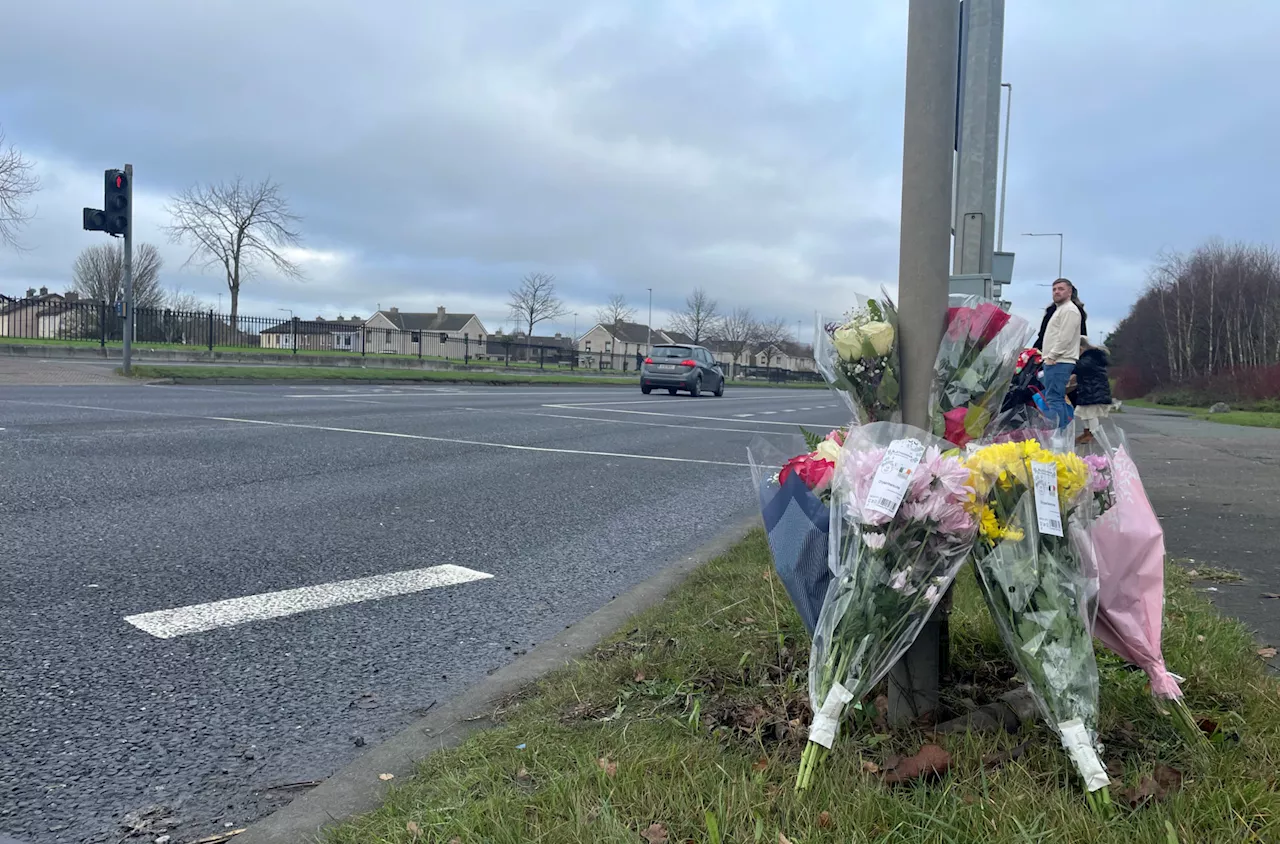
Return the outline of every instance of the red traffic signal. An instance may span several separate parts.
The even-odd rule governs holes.
[[[124,171],[116,169],[109,169],[104,172],[104,207],[107,217],[105,230],[110,234],[123,235],[129,232],[132,217],[131,208],[131,187]]]

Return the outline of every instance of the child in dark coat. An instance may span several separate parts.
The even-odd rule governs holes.
[[[1108,378],[1109,352],[1105,346],[1093,346],[1087,338],[1081,337],[1081,353],[1074,372],[1075,389],[1067,396],[1074,406],[1076,419],[1082,422],[1087,438],[1092,436],[1088,433],[1096,422],[1109,416],[1113,406],[1113,399]]]

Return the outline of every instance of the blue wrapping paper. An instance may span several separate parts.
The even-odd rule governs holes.
[[[829,507],[807,487],[797,474],[793,473],[779,487],[769,482],[762,483],[759,492],[762,515],[777,573],[808,632],[813,634],[832,575],[828,565]]]

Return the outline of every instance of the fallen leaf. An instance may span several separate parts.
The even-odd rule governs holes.
[[[791,840],[784,835],[783,833],[779,832],[778,837],[778,844],[792,844]]]
[[[887,717],[888,707],[888,699],[886,695],[878,695],[873,702],[878,715],[882,717]]]
[[[1106,764],[1106,772],[1110,778],[1118,780],[1122,779],[1124,774],[1125,769],[1124,765],[1121,761],[1113,759]]]
[[[996,769],[1020,758],[1025,752],[1031,739],[1027,739],[1015,747],[1002,751],[992,753],[985,755],[982,760],[984,767],[991,769]]]
[[[822,811],[819,815],[817,821],[819,828],[826,829],[830,828],[832,825],[832,819],[830,813],[827,811]]]
[[[645,681],[646,676],[643,671],[637,671],[634,676],[634,681],[638,683]]]
[[[752,617],[744,617],[741,621],[742,624],[754,624],[757,620]]]
[[[1217,721],[1207,718],[1202,718],[1197,720],[1197,725],[1201,731],[1207,735],[1212,735],[1218,731],[1219,725]]]
[[[752,765],[752,770],[756,772],[762,772],[767,769],[769,761],[767,757],[762,757]]]
[[[1201,642],[1202,643],[1206,641],[1206,637],[1202,634],[1196,636],[1196,638],[1197,642]]]
[[[531,777],[526,768],[522,767],[517,770],[515,777],[517,781],[524,782],[531,780]]]
[[[1197,577],[1199,573],[1197,569],[1189,569],[1185,572],[1188,577],[1193,579]]]
[[[1183,776],[1181,772],[1167,765],[1157,764],[1152,775],[1143,775],[1136,786],[1120,790],[1120,795],[1133,809],[1151,800],[1163,801],[1173,792],[1181,788]]]
[[[669,840],[668,831],[665,825],[654,821],[645,831],[641,832],[640,837],[649,844],[666,844]]]
[[[450,840],[449,844],[463,844],[461,837],[456,836]]]
[[[863,771],[872,774],[877,774],[880,770],[879,766],[871,760],[864,760],[861,767]]]
[[[598,761],[598,765],[603,772],[609,777],[616,777],[618,765],[617,761],[613,761],[606,757],[601,757]]]
[[[882,780],[889,784],[897,784],[943,774],[949,769],[951,761],[950,754],[938,745],[925,744],[912,756],[901,760],[891,768],[883,773]]]
[[[383,773],[378,776],[381,781],[389,781],[393,779],[395,775],[391,773]]]
[[[409,821],[406,825],[406,831],[410,834],[415,837],[419,836],[421,832],[419,825],[413,821]]]
[[[1265,660],[1269,660],[1277,656],[1277,647],[1265,647],[1257,651],[1258,655]]]

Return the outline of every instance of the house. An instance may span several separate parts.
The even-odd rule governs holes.
[[[504,361],[513,361],[526,360],[540,362],[545,365],[573,365],[574,340],[559,333],[550,336],[540,335],[526,336],[524,332],[517,331],[506,335],[500,329],[498,333],[489,336],[483,349],[477,353],[495,360]]]
[[[780,370],[793,373],[812,373],[817,371],[813,348],[809,345],[801,344],[787,340],[760,345],[751,351],[751,366],[768,370]]]
[[[628,322],[619,322],[608,325],[599,322],[579,338],[577,346],[581,365],[589,368],[635,370],[639,362],[651,352],[651,345],[663,345],[685,341],[673,339],[670,333],[641,324]]]
[[[13,338],[46,339],[88,339],[96,336],[97,310],[80,301],[78,293],[72,292],[65,294],[51,293],[46,286],[38,290],[28,289],[26,298],[16,299],[5,297],[5,301],[0,304],[0,336]]]
[[[363,322],[356,317],[345,319],[340,316],[335,320],[326,320],[318,315],[315,320],[307,321],[296,319],[284,322],[261,331],[259,337],[259,345],[265,349],[293,350],[306,351],[341,351],[357,353],[361,350],[361,337]]]
[[[459,358],[484,348],[489,333],[474,313],[450,314],[441,306],[433,313],[401,312],[397,307],[378,311],[364,323],[367,352],[371,354],[391,354]]]

